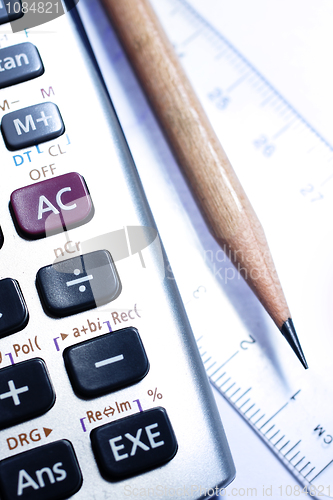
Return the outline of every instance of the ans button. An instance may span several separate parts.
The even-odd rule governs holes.
[[[93,214],[93,207],[87,186],[82,176],[77,173],[73,172],[46,180],[15,190],[11,195],[10,201],[11,211],[18,231],[20,235],[28,239],[37,239],[81,225],[89,221]]]
[[[54,103],[46,102],[21,109],[7,114],[3,116],[1,124],[1,129],[6,146],[11,151],[13,151],[51,140],[63,134],[65,130],[64,124],[58,108]]]
[[[72,385],[75,392],[79,397],[86,398],[91,398],[117,390],[123,387],[131,385],[142,379],[147,373],[149,369],[149,365],[147,357],[138,332],[135,328],[130,327],[89,340],[68,348],[64,352],[64,359],[66,368]]]
[[[1,499],[6,500],[17,500],[21,499],[26,500],[63,500],[68,498],[78,491],[82,484],[82,476],[73,447],[69,441],[65,440],[60,440],[22,453],[4,460],[0,462],[0,489]]]
[[[165,409],[161,408],[155,408],[110,423],[93,430],[90,435],[93,449],[100,472],[104,478],[114,481],[139,474],[160,466],[173,458],[177,450],[177,441]]]

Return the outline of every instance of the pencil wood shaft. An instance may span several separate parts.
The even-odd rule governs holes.
[[[245,279],[276,324],[281,329],[290,314],[272,259],[263,230],[246,195],[179,62],[170,43],[164,33],[150,4],[145,0],[103,0],[107,11],[122,43],[179,163],[184,172],[205,219],[213,235]]]

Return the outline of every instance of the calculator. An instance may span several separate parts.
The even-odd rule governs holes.
[[[0,162],[1,166],[0,205],[0,500],[57,500],[66,499],[99,500],[132,498],[209,498],[222,491],[235,477],[234,465],[208,380],[165,252],[131,155],[74,4],[53,2],[21,2],[0,0]],[[45,23],[24,25],[24,16],[32,16],[37,8],[47,17]],[[58,11],[50,21],[45,14],[57,6]]]

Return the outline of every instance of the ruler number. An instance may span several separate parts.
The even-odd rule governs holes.
[[[231,101],[229,96],[225,95],[221,88],[217,87],[216,86],[213,90],[208,93],[208,97],[215,105],[217,109],[222,110],[226,109],[230,102]]]
[[[276,148],[274,144],[270,142],[266,135],[261,135],[258,139],[254,140],[253,143],[256,148],[260,150],[265,157],[270,157],[274,153]]]
[[[240,346],[243,350],[247,350],[249,345],[256,343],[256,341],[250,334],[249,336],[251,340],[244,340],[240,342]]]
[[[322,193],[321,193],[315,189],[314,185],[310,184],[305,185],[300,191],[301,194],[305,197],[311,202],[319,201],[319,200],[323,199],[323,197]]]
[[[207,291],[205,287],[203,286],[199,286],[193,293],[194,298],[197,299],[201,298]]]

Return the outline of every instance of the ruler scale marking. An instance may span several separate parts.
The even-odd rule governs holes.
[[[316,468],[314,467],[303,477],[307,478],[306,477],[312,473],[310,472],[314,472],[312,471]]]
[[[293,459],[298,455],[299,455],[300,452],[299,451],[288,461],[292,462]]]
[[[285,437],[285,435],[284,435],[273,445],[276,447],[278,443],[284,439]]]
[[[249,402],[251,398],[247,399],[240,407],[238,407],[239,410]],[[254,405],[249,408],[251,409]],[[244,414],[245,416],[246,411]],[[236,400],[235,404],[237,402]]]
[[[265,435],[269,433],[275,426],[275,424],[269,428],[265,433]]]
[[[301,441],[300,439],[288,452],[284,455],[285,457],[298,445]]]
[[[333,463],[333,460],[331,460],[323,469],[316,474],[317,475],[313,477],[312,480],[313,481],[326,469]]]
[[[288,402],[284,405],[272,416],[260,427],[260,430],[268,423],[277,415],[288,405]]]
[[[273,436],[270,436],[272,437],[268,439],[271,441],[280,431],[279,429]]]
[[[251,389],[251,387],[245,391],[235,402],[235,404],[248,393]]]
[[[254,424],[255,425],[261,420],[265,417],[265,414],[261,416]]]
[[[290,440],[289,440],[279,449],[280,453],[282,449],[290,443]]]
[[[309,461],[302,469],[301,468],[299,472],[302,472],[311,462]]]
[[[246,410],[243,414],[243,415],[247,415],[245,414],[252,409],[255,405],[254,403],[253,405]]]

